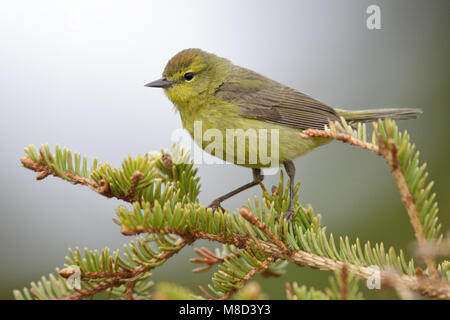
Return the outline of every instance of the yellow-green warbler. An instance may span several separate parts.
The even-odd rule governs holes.
[[[205,150],[220,158],[253,169],[253,181],[218,198],[211,203],[210,207],[217,209],[223,201],[242,191],[258,184],[264,179],[260,169],[269,165],[258,160],[251,162],[238,161],[239,156],[249,159],[252,152],[261,153],[260,144],[266,143],[265,150],[272,150],[276,143],[278,155],[278,165],[283,165],[290,179],[290,206],[284,217],[290,221],[294,213],[294,205],[293,200],[295,168],[292,160],[307,153],[313,149],[330,141],[324,138],[301,139],[299,133],[309,128],[322,129],[331,121],[339,121],[341,117],[352,123],[372,121],[379,118],[406,119],[414,118],[422,112],[418,109],[384,109],[353,111],[334,109],[304,94],[248,69],[234,65],[228,60],[198,49],[187,49],[178,53],[168,62],[160,79],[146,84],[146,86],[162,88],[180,113],[183,127],[194,137],[195,123],[200,122],[203,130],[214,129],[226,137],[229,129],[238,129],[245,132],[249,130],[277,130],[276,142],[272,136],[259,135],[260,141],[255,145],[245,146],[244,155],[239,155],[233,141],[223,141],[223,149],[218,153],[218,148]],[[203,138],[199,145],[204,149],[207,145]]]

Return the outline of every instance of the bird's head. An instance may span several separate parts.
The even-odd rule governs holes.
[[[163,88],[169,99],[174,103],[176,107],[184,109],[201,102],[212,94],[226,79],[232,63],[225,59],[198,49],[185,49],[170,59],[165,68],[161,79],[156,80],[144,86],[151,87]]]

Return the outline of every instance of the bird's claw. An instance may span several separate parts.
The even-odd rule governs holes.
[[[225,209],[221,206],[221,202],[217,199],[213,201],[208,205],[208,207],[206,208],[210,208],[214,211],[212,212],[216,211],[219,207],[222,211],[225,211]]]
[[[287,220],[289,222],[291,221],[294,216],[295,212],[295,210],[293,209],[288,209],[287,211],[283,213],[283,218]],[[277,215],[276,218],[276,219],[280,219],[281,217],[281,215]]]

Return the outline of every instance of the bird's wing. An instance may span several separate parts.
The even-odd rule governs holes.
[[[338,120],[339,118],[334,109],[300,92],[269,79],[250,70],[238,67],[233,72],[229,79],[220,86],[216,92],[216,97],[223,100],[240,106],[241,115],[245,117],[292,127],[304,130],[309,128],[318,129],[322,129],[327,125],[329,120]]]

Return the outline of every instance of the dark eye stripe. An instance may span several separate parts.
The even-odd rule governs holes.
[[[188,72],[184,74],[184,78],[188,81],[192,80],[194,76],[194,73],[190,72]]]

